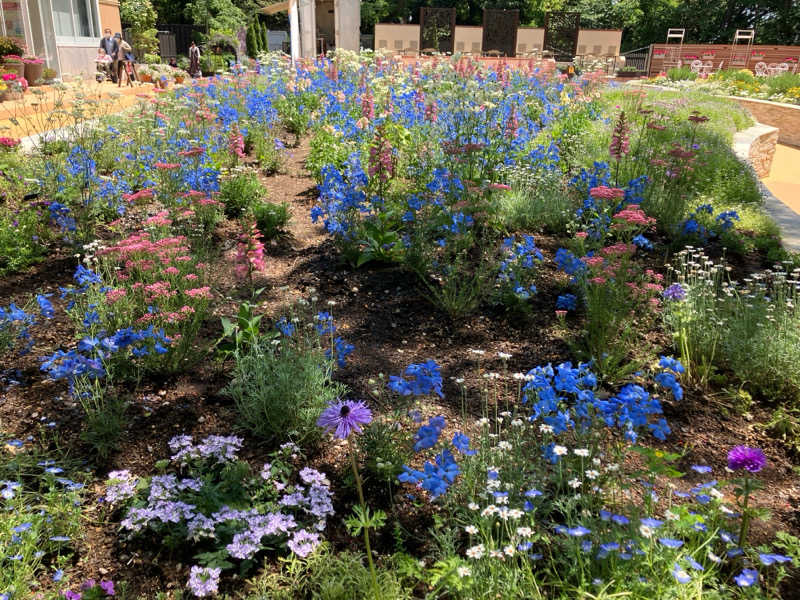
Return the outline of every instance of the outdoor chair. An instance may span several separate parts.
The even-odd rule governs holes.
[[[769,76],[769,71],[766,63],[762,62],[757,62],[755,65],[755,76],[759,77]]]
[[[702,61],[698,60],[693,60],[690,65],[690,67],[691,71],[697,74],[701,73],[703,69],[703,65]]]
[[[789,64],[784,62],[777,65],[775,75],[780,75],[786,73],[788,73],[789,69]]]
[[[705,76],[709,75],[713,72],[713,68],[714,66],[712,60],[708,60],[703,63],[702,74],[707,75]]]

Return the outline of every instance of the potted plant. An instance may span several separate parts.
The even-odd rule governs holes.
[[[630,78],[635,77],[639,74],[639,70],[633,65],[628,65],[630,66],[625,66],[617,70],[616,75],[619,78]]]
[[[161,89],[166,89],[169,84],[169,80],[166,75],[162,74],[155,78],[154,82],[157,87]]]
[[[23,57],[24,69],[24,76],[30,85],[37,85],[42,78],[44,69],[44,60],[34,56],[30,57]]]
[[[27,81],[13,72],[7,72],[0,74],[0,80],[5,88],[0,93],[0,102],[20,99],[27,88]]]
[[[764,52],[760,50],[753,50],[752,52],[752,56],[753,60],[763,60],[765,56]]]
[[[172,75],[176,84],[182,84],[188,76],[188,74],[185,70],[178,68],[172,68]]]
[[[25,77],[25,66],[21,56],[17,55],[5,55],[2,60],[4,71],[15,73],[20,77]]]
[[[137,74],[140,80],[145,83],[153,81],[153,72],[150,66],[144,65],[139,65],[137,69]]]
[[[716,54],[714,50],[704,50],[702,53],[702,58],[708,60],[713,60]]]
[[[656,48],[658,49],[654,49],[653,54],[654,58],[661,59],[663,59],[666,54],[666,49],[662,48]]]
[[[50,68],[43,68],[42,79],[45,84],[51,83],[55,81],[57,77],[57,73],[54,69]]]

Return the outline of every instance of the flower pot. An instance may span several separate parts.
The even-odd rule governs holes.
[[[24,63],[24,76],[30,85],[38,85],[40,79],[42,79],[44,68],[44,63]]]
[[[152,80],[152,76],[148,73],[139,73],[139,77],[141,81],[145,83],[153,81]]]
[[[22,99],[23,95],[23,91],[6,90],[1,92],[0,93],[0,102],[13,101]]]
[[[178,84],[182,84],[184,81],[184,77],[182,76],[175,76],[175,83]]]
[[[5,72],[16,73],[20,77],[25,77],[25,64],[22,62],[17,62],[9,62],[3,63],[2,67]]]

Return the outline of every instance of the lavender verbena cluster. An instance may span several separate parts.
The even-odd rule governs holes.
[[[172,438],[169,442],[169,446],[173,453],[171,460],[185,464],[188,460],[214,458],[219,464],[236,460],[238,452],[241,448],[242,439],[236,436],[225,436],[211,435],[204,439],[202,443],[194,445],[191,436],[181,435]]]
[[[196,476],[186,477],[171,473],[155,475],[142,482],[127,471],[110,472],[105,496],[110,505],[129,506],[121,523],[122,529],[141,535],[148,530],[174,539],[192,543],[211,540],[233,560],[251,560],[263,549],[285,543],[292,552],[301,557],[307,557],[321,542],[327,520],[334,512],[330,482],[324,474],[310,467],[302,468],[297,475],[297,483],[289,484],[291,470],[284,459],[292,456],[296,446],[288,444],[278,453],[284,460],[265,464],[255,477],[247,474],[241,484],[259,503],[250,508],[232,508],[219,494],[226,484],[219,480],[219,463],[233,463],[242,441],[237,437],[209,436],[196,446],[190,436],[178,436],[169,442],[173,455],[171,460],[173,468]],[[220,572],[194,567],[188,585],[197,596],[215,593]]]
[[[127,470],[113,471],[108,474],[108,481],[106,490],[105,501],[114,504],[129,499],[135,495],[138,479]]]
[[[187,586],[195,596],[202,597],[216,595],[218,591],[219,578],[221,573],[221,568],[204,568],[197,566],[193,566],[190,571],[190,575]]]

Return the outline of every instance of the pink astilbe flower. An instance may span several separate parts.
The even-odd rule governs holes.
[[[607,200],[620,199],[624,198],[626,192],[622,189],[605,186],[599,186],[590,188],[589,193],[592,198],[597,199],[603,199]]]
[[[620,220],[630,225],[634,225],[647,227],[655,223],[656,223],[656,218],[648,217],[638,205],[634,204],[630,204],[624,209],[613,215],[614,219]]]

